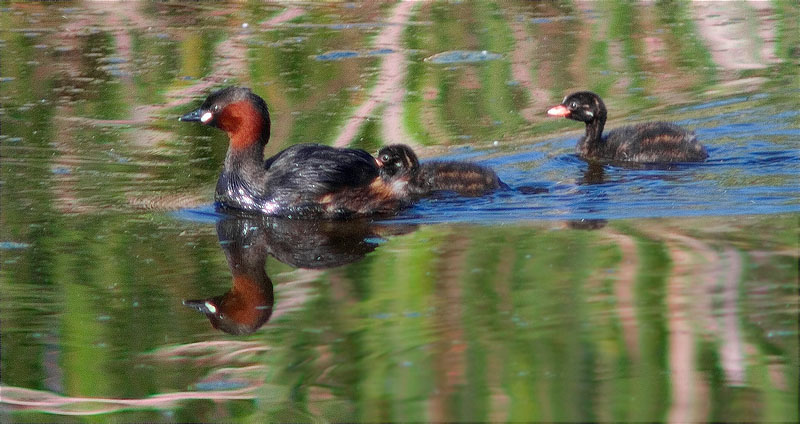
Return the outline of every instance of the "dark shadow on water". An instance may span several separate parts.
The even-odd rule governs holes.
[[[385,236],[403,234],[414,230],[416,226],[380,226],[367,220],[338,221],[326,220],[296,220],[259,216],[227,216],[217,221],[216,227],[220,246],[225,254],[232,276],[232,288],[222,295],[193,300],[184,300],[183,304],[205,314],[214,328],[232,334],[240,335],[254,332],[268,321],[274,309],[273,284],[266,271],[266,261],[268,254],[284,263],[298,268],[319,269],[331,268],[355,262],[377,248]]]
[[[602,164],[594,162],[589,162],[587,169],[583,172],[583,176],[577,179],[577,184],[582,185],[592,185],[603,184],[605,181],[605,170]],[[608,221],[604,219],[580,218],[566,221],[567,227],[572,229],[595,230],[603,228],[607,225]],[[600,205],[606,203],[605,197],[601,195],[594,200]],[[592,209],[590,206],[588,209]]]
[[[583,171],[583,175],[576,180],[576,183],[581,186],[601,185],[605,183],[605,170],[603,164],[595,162],[588,162],[588,167]],[[604,219],[586,218],[566,220],[567,227],[572,229],[595,230],[606,227],[608,221]],[[607,202],[607,197],[600,191],[597,196],[593,196],[591,205],[585,207],[585,211],[589,214],[593,214],[602,209]]]
[[[592,162],[588,164],[588,168],[584,172],[582,178],[578,179],[578,184],[583,185],[588,185],[601,184],[605,182],[605,172],[604,168],[602,164]]]

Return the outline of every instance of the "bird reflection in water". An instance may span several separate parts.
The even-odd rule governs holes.
[[[184,300],[183,304],[205,314],[214,328],[231,334],[240,335],[252,333],[265,324],[273,314],[274,300],[273,285],[265,269],[267,254],[282,262],[295,267],[317,269],[330,268],[358,261],[376,248],[382,235],[395,235],[411,232],[414,227],[395,225],[380,226],[368,220],[330,221],[295,220],[272,217],[241,217],[229,216],[217,222],[217,231],[220,245],[224,252],[233,277],[231,289],[223,295],[195,300]]]
[[[660,163],[640,163],[608,162],[589,160],[587,164],[588,166],[576,180],[576,184],[586,188],[587,204],[579,210],[580,213],[589,216],[602,215],[607,209],[614,208],[618,210],[625,207],[625,204],[609,202],[609,187],[613,189],[620,185],[629,184],[633,181],[644,189],[657,188],[660,181],[672,181],[679,185],[680,178],[685,178],[685,173],[671,173],[680,169],[680,164]],[[595,230],[607,226],[607,220],[600,218],[583,218],[567,221],[567,227],[572,229]],[[627,195],[633,202],[637,201],[634,195]],[[636,172],[641,170],[648,171],[666,171],[653,173],[649,172]],[[603,184],[607,186],[599,189],[591,186],[598,186]]]
[[[577,179],[577,185],[590,185],[603,184],[605,181],[605,170],[601,163],[590,161],[581,178]],[[582,230],[595,230],[603,228],[607,225],[607,220],[594,218],[580,218],[566,221],[566,228]],[[597,205],[593,205],[588,208],[588,212],[596,212]],[[595,203],[605,199],[594,199]]]

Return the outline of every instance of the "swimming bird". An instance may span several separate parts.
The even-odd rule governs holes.
[[[569,94],[561,103],[549,109],[546,114],[584,122],[586,126],[586,134],[577,142],[576,153],[583,158],[593,160],[626,161],[642,163],[664,163],[704,161],[708,156],[705,147],[699,143],[694,133],[674,124],[665,122],[649,122],[616,128],[603,135],[603,130],[607,116],[607,110],[601,98],[595,93],[585,91]]]
[[[396,195],[379,174],[379,169],[374,158],[364,150],[332,147],[319,144],[300,144],[294,145],[265,160],[264,149],[269,140],[271,123],[267,105],[264,100],[249,89],[241,87],[226,87],[209,95],[199,108],[180,117],[179,121],[196,122],[223,130],[229,135],[229,146],[222,171],[216,186],[215,203],[218,208],[240,210],[276,216],[289,216],[295,218],[347,218],[379,214],[391,214],[408,205],[408,199]]]
[[[409,146],[402,144],[392,144],[379,150],[377,157],[381,175],[400,195],[425,196],[437,191],[451,191],[466,196],[479,196],[503,187],[507,187],[490,168],[473,163],[457,161],[432,161],[420,164],[416,154]]]

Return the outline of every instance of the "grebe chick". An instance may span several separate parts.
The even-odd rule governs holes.
[[[249,89],[240,87],[228,87],[212,93],[199,108],[181,117],[180,121],[197,122],[226,131],[230,140],[223,170],[217,182],[215,200],[216,206],[221,209],[237,209],[269,215],[303,218],[346,218],[377,214],[390,214],[407,205],[406,199],[398,197],[380,176],[378,167],[373,157],[364,150],[336,148],[318,144],[297,144],[282,151],[265,161],[263,155],[270,133],[270,118],[266,103]]]
[[[580,139],[575,152],[584,159],[595,160],[626,161],[644,163],[665,163],[703,161],[708,157],[706,150],[698,141],[694,133],[674,124],[665,122],[649,122],[613,129],[604,135],[603,130],[607,116],[607,109],[599,96],[594,93],[586,91],[573,93],[565,97],[561,104],[549,109],[546,114],[586,122],[586,134]]]
[[[489,168],[472,163],[452,161],[433,161],[420,164],[416,154],[409,146],[402,144],[393,144],[383,148],[378,152],[377,161],[379,165],[381,176],[398,191],[414,196],[425,196],[437,191],[452,191],[464,196],[479,196],[503,187],[507,187],[497,176],[495,172]]]

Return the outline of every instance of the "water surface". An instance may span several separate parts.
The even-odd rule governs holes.
[[[798,421],[798,226],[800,218],[800,134],[797,5],[791,1],[718,3],[608,1],[604,2],[233,4],[10,3],[0,10],[0,183],[1,394],[2,417],[9,421],[433,421]],[[492,167],[512,189],[474,199],[440,193],[389,219],[340,223],[217,215],[209,203],[227,145],[224,133],[176,121],[214,88],[231,84],[247,85],[268,101],[273,122],[268,154],[307,141],[375,150],[386,143],[411,143],[424,159],[470,160]],[[572,153],[582,129],[578,122],[546,118],[545,111],[573,90],[599,92],[609,108],[609,127],[650,120],[670,120],[694,130],[710,152],[708,162],[662,167],[590,166]]]

